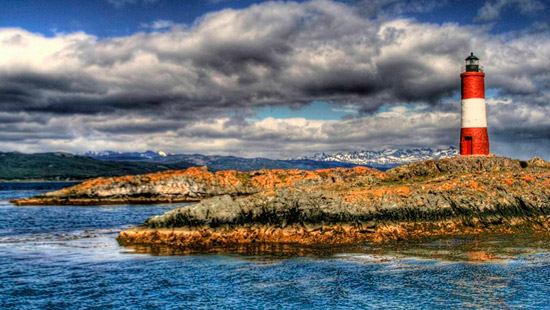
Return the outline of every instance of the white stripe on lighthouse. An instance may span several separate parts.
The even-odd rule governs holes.
[[[483,127],[487,127],[486,116],[485,99],[481,98],[473,98],[469,99],[462,99],[462,128]]]

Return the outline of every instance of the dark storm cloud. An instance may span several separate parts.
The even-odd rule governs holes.
[[[347,60],[349,68],[319,67],[308,55],[326,47],[340,55],[334,61],[344,61],[358,51],[352,51],[347,55],[346,48],[356,49],[367,42],[372,48],[362,50],[364,58],[375,54],[377,25],[356,15],[346,6],[323,1],[305,4],[287,3],[269,3],[240,11],[224,11],[207,15],[189,30],[175,27],[168,33],[137,34],[131,37],[100,40],[86,36],[71,40],[54,53],[56,66],[41,74],[30,72],[24,67],[5,77],[8,88],[2,95],[27,104],[17,106],[22,110],[58,113],[104,113],[130,109],[147,113],[168,104],[176,106],[173,110],[197,109],[193,112],[199,114],[205,105],[229,109],[269,105],[305,104],[313,99],[328,95],[361,95],[371,92],[376,86],[359,81],[371,73],[365,70],[354,70],[349,67],[353,59]],[[180,99],[166,98],[150,99],[155,94],[171,93]],[[76,66],[73,68],[64,66],[60,58],[65,58]],[[12,110],[15,105],[5,104],[4,109]],[[85,77],[94,76],[99,82]],[[73,72],[78,72],[84,75],[79,77]]]
[[[0,141],[11,141],[15,142],[20,141],[26,141],[31,143],[34,141],[35,143],[42,140],[50,140],[67,139],[71,139],[75,136],[64,134],[41,133],[37,133],[32,131],[30,132],[18,132],[0,133]]]
[[[272,2],[253,6],[244,10],[226,10],[206,15],[191,27],[174,26],[167,32],[139,33],[132,36],[100,40],[82,33],[53,40],[19,30],[6,31],[6,38],[17,36],[27,49],[36,40],[38,45],[55,45],[50,54],[42,55],[44,67],[14,66],[0,74],[2,89],[0,110],[66,114],[123,113],[130,111],[146,114],[163,112],[203,115],[218,110],[244,109],[270,105],[304,105],[315,99],[347,104],[351,99],[361,105],[362,111],[372,112],[387,103],[427,102],[435,105],[458,91],[457,75],[464,57],[470,50],[495,48],[495,51],[481,52],[494,61],[509,57],[498,50],[506,43],[492,38],[482,30],[453,24],[438,25],[417,23],[411,20],[380,21],[367,18],[357,13],[352,7],[328,1],[314,1],[300,4]],[[487,86],[498,88],[507,94],[531,92],[539,86],[533,80],[550,66],[540,64],[543,53],[527,46],[518,38],[511,49],[516,57],[533,57],[536,61],[521,67],[512,63],[495,68],[498,72],[487,79]],[[8,45],[16,51],[18,45]]]
[[[20,88],[14,87],[4,87],[6,86],[0,88],[0,102],[2,103],[0,107],[3,109],[9,109],[10,106],[17,104],[28,102],[35,100],[34,96],[33,96],[32,92]]]
[[[22,73],[9,75],[2,81],[3,83],[14,87],[18,87],[22,89],[26,89],[38,91],[47,90],[56,91],[62,93],[69,93],[73,92],[84,93],[97,93],[101,91],[101,85],[90,78],[86,78],[81,76],[69,75],[64,76],[44,74],[29,72],[24,72]]]
[[[517,98],[513,100],[507,99],[499,104],[488,104],[488,112],[491,116],[491,120],[490,124],[494,132],[499,134],[500,136],[518,140],[525,139],[531,139],[546,140],[550,139],[550,106],[547,104],[544,105],[534,104],[530,102],[523,102]],[[547,96],[547,100],[550,100],[550,96]]]
[[[1,76],[0,73],[0,111],[23,112],[28,112],[33,111],[37,112],[58,113],[96,113],[98,110],[97,106],[87,104],[83,105],[76,104],[72,101],[68,102],[62,98],[85,98],[85,96],[91,96],[104,94],[105,88],[93,79],[82,76],[54,74],[46,74],[30,72],[16,72]]]

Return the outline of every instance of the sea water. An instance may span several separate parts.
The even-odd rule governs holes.
[[[307,257],[245,256],[236,254],[164,256],[136,253],[132,249],[120,247],[115,239],[119,231],[141,223],[149,217],[184,205],[155,205],[80,207],[63,206],[17,207],[10,204],[8,199],[32,196],[41,192],[61,187],[68,184],[16,183],[0,185],[0,309],[329,309],[550,309],[550,254],[543,240],[512,242],[506,239],[463,239],[436,241],[416,246],[389,245],[382,247],[318,256],[312,255]],[[479,262],[463,259],[471,247],[496,251],[497,259]]]

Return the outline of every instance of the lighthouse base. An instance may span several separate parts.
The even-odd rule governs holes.
[[[476,127],[474,128],[461,128],[460,149],[460,155],[489,155],[489,141],[487,129],[486,127]]]

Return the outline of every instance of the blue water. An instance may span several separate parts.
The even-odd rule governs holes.
[[[550,252],[540,247],[520,247],[519,252],[509,251],[503,259],[487,263],[467,262],[444,258],[430,258],[434,254],[449,253],[448,245],[440,249],[437,243],[429,245],[432,254],[426,255],[425,248],[401,250],[379,249],[370,253],[343,253],[320,257],[304,257],[282,258],[265,256],[217,255],[162,256],[134,253],[132,249],[121,248],[114,239],[119,231],[142,222],[151,215],[160,214],[181,205],[84,207],[49,206],[45,207],[16,207],[9,204],[8,200],[15,197],[27,197],[51,189],[39,184],[9,187],[0,184],[0,309],[319,309],[550,309]],[[489,248],[493,247],[492,241],[487,243]]]

